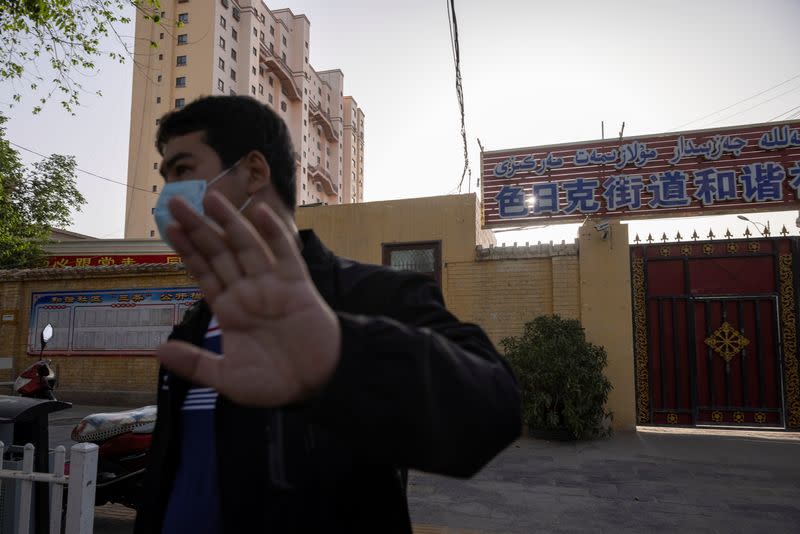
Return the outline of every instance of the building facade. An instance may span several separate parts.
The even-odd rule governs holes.
[[[298,205],[355,203],[363,201],[364,114],[352,97],[344,95],[344,76],[340,70],[315,71],[310,64],[310,22],[305,15],[296,15],[288,9],[271,10],[260,0],[161,0],[160,23],[153,23],[137,11],[135,57],[132,98],[125,229],[125,238],[159,238],[152,215],[163,181],[158,173],[159,155],[153,144],[160,117],[204,95],[249,95],[271,107],[287,122],[296,152]]]

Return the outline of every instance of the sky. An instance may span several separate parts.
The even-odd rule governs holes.
[[[563,0],[556,2],[455,0],[472,179],[461,191],[475,190],[479,172],[479,138],[487,151],[599,139],[602,120],[607,136],[616,134],[624,120],[626,137],[672,131],[757,123],[790,116],[800,108],[800,49],[797,45],[798,0],[718,0],[661,2],[649,0]],[[456,193],[464,163],[446,1],[287,0],[267,5],[272,9],[287,7],[311,20],[310,62],[318,71],[337,67],[345,73],[345,93],[353,96],[365,113],[365,201],[372,201]],[[53,101],[38,116],[31,115],[31,97],[9,110],[11,87],[0,84],[0,110],[9,117],[7,139],[42,154],[74,154],[80,169],[120,182],[126,181],[133,62],[99,61],[97,71],[82,78],[87,91],[74,118]],[[71,230],[102,238],[123,237],[125,187],[80,171],[77,184],[89,203],[76,215]],[[710,227],[719,235],[727,228],[739,236],[747,223],[730,216],[631,222],[631,235],[680,231],[685,236],[695,229],[704,236]],[[496,233],[498,243],[574,240],[577,224]],[[797,233],[796,212],[749,214],[750,219]],[[121,35],[132,36],[133,27],[118,28]],[[121,47],[111,39],[103,44],[108,49]],[[26,163],[39,157],[22,151]]]

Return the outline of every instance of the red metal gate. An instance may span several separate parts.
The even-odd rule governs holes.
[[[637,381],[637,416],[639,424],[742,426],[800,428],[800,380],[796,337],[799,240],[792,238],[764,239],[634,245],[631,250],[633,293],[635,360]]]

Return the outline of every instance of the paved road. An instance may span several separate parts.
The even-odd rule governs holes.
[[[416,534],[569,532],[613,533],[624,532],[771,533],[800,532],[800,434],[652,429],[591,442],[559,443],[522,439],[503,452],[476,477],[467,481],[412,472],[409,481],[409,501]],[[99,534],[130,534],[134,514],[121,506],[98,507],[94,531]],[[84,414],[103,409],[81,406],[51,416],[51,444],[70,444],[69,431]]]

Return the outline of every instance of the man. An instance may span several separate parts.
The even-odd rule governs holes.
[[[309,532],[411,532],[405,485],[407,468],[463,477],[474,474],[518,435],[520,428],[520,393],[511,371],[479,327],[461,323],[444,308],[439,286],[428,277],[340,259],[327,250],[311,231],[298,232],[294,224],[295,158],[286,124],[268,108],[247,97],[205,97],[164,117],[156,139],[166,183],[156,209],[157,223],[203,291],[206,299],[192,309],[157,353],[162,365],[158,385],[158,416],[136,528],[136,533]]]

